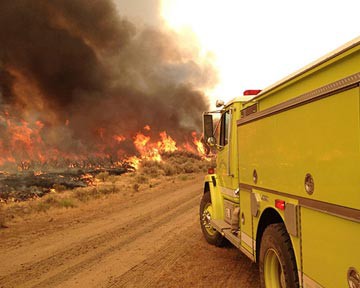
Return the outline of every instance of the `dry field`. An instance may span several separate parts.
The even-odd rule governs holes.
[[[257,267],[236,249],[232,247],[219,248],[209,245],[202,236],[198,218],[198,208],[202,192],[202,183],[204,172],[209,164],[203,160],[178,155],[165,163],[144,163],[143,168],[136,172],[115,176],[104,173],[97,175],[94,186],[66,191],[53,191],[41,198],[23,202],[2,205],[0,224],[4,227],[0,231],[0,287],[259,287]]]

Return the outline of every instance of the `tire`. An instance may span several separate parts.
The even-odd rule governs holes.
[[[299,288],[299,282],[295,257],[290,238],[283,223],[270,224],[265,230],[260,245],[260,253],[259,266],[261,287],[265,288]]]
[[[203,234],[207,242],[213,245],[220,247],[225,245],[226,241],[226,239],[219,232],[214,229],[210,223],[210,222],[212,215],[212,206],[211,201],[210,192],[207,192],[203,194],[200,205],[200,223]]]

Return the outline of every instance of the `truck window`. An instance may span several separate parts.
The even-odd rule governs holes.
[[[230,115],[229,111],[227,111],[222,115],[221,120],[220,131],[219,144],[220,146],[224,146],[228,144],[229,128]]]

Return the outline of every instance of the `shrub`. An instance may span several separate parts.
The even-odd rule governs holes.
[[[108,179],[109,175],[109,173],[107,172],[100,172],[96,177],[96,179],[98,179],[102,181],[103,182],[104,182]]]
[[[138,183],[143,184],[148,183],[148,177],[147,179],[146,175],[142,174],[139,174],[135,177],[135,181]]]
[[[180,180],[184,181],[188,180],[188,176],[186,175],[180,175]]]
[[[85,202],[91,199],[98,198],[100,197],[100,193],[97,188],[93,187],[87,187],[85,188],[77,188],[74,192],[74,197],[80,201],[83,202]]]
[[[149,184],[149,188],[153,188],[161,184],[161,182],[154,182]]]
[[[0,228],[4,228],[8,227],[6,225],[6,216],[4,212],[2,207],[0,205]]]
[[[196,172],[196,169],[194,164],[190,162],[187,162],[183,167],[185,173],[192,173]]]
[[[51,205],[49,203],[43,202],[39,202],[35,208],[36,211],[39,212],[46,212],[49,208],[50,210]]]
[[[160,175],[160,171],[159,167],[152,166],[154,167],[143,167],[142,172],[147,175],[148,175],[153,178],[158,176]]]
[[[74,199],[70,198],[60,198],[55,195],[49,194],[51,195],[45,196],[47,197],[41,200],[43,201],[38,202],[36,206],[34,207],[36,211],[41,212],[45,212],[51,208],[52,207],[57,207],[72,208],[77,206],[74,203]]]
[[[74,192],[74,197],[79,200],[79,201],[84,202],[88,201],[90,198],[90,196],[86,189],[82,189],[80,188],[81,189],[76,189]]]
[[[177,172],[177,168],[172,165],[166,164],[164,166],[163,164],[163,169],[165,177],[166,176],[172,176],[176,174],[177,174],[178,170]]]
[[[105,195],[117,192],[120,190],[113,184],[111,185],[103,185],[98,187],[98,190],[99,194],[105,194]]]
[[[67,208],[73,208],[77,206],[74,204],[74,200],[70,198],[66,198],[58,200],[57,206]]]
[[[144,174],[148,175],[153,178],[159,176],[161,173],[162,168],[163,164],[159,162],[155,161],[151,161],[147,160],[147,161],[142,162],[142,167],[141,172]]]
[[[66,187],[64,185],[58,184],[54,184],[53,186],[53,190],[54,188],[56,192],[61,192],[66,190]]]
[[[136,192],[138,192],[140,188],[140,185],[138,183],[134,183],[133,186],[133,190]]]
[[[53,206],[57,205],[58,201],[57,197],[54,195],[51,194],[47,196],[47,198],[46,196],[42,202],[49,205],[53,205]]]
[[[112,183],[113,183],[114,185],[117,180],[116,176],[114,175],[110,175],[107,180]]]

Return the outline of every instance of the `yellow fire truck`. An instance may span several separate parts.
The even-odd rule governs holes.
[[[244,94],[225,105],[220,100],[216,105],[220,110],[203,113],[205,143],[217,151],[217,170],[210,169],[204,183],[204,192],[200,207],[200,224],[205,238],[210,244],[221,246],[228,241],[238,248],[253,261],[259,264],[261,287],[307,287],[360,288],[360,50],[360,36],[335,51],[264,90],[247,90]]]

